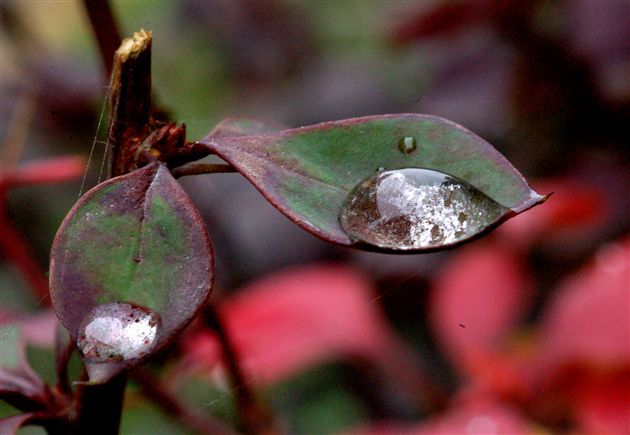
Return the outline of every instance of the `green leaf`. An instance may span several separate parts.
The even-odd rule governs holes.
[[[499,214],[493,213],[491,220],[480,229],[479,233],[541,202],[545,199],[532,190],[519,172],[487,142],[459,125],[435,116],[415,114],[374,116],[344,120],[278,132],[238,137],[211,133],[199,142],[228,162],[249,179],[274,206],[303,228],[326,240],[345,245],[396,251],[396,247],[385,244],[370,244],[349,236],[340,223],[340,215],[353,189],[380,170],[390,171],[408,168],[424,168],[453,176],[465,182],[498,204],[503,211]],[[431,248],[450,246],[455,243],[445,243]],[[411,251],[421,251],[426,248],[411,247]]]
[[[106,304],[120,303],[123,307],[139,306],[160,317],[152,354],[170,343],[174,336],[186,326],[206,299],[211,288],[213,272],[213,256],[206,228],[198,211],[165,166],[154,163],[131,173],[111,179],[99,185],[84,195],[68,214],[57,233],[51,253],[50,276],[50,290],[54,309],[61,322],[68,330],[73,340],[77,341],[83,321]],[[104,382],[125,368],[135,365],[148,355],[94,364],[90,373],[90,358],[85,358],[91,381]],[[125,355],[126,349],[118,349]]]

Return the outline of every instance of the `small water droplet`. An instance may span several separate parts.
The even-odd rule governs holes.
[[[361,182],[349,193],[340,215],[340,221],[344,230],[353,240],[367,243],[378,247],[399,250],[423,249],[450,245],[474,236],[495,222],[509,210],[493,200],[474,187],[457,178],[434,170],[415,168],[378,172]]]
[[[160,323],[160,315],[148,309],[133,304],[114,302],[94,307],[81,323],[77,345],[84,357],[91,362],[126,361],[139,358],[150,352],[155,344]]]
[[[385,168],[381,166],[382,167],[378,167],[377,170],[377,172],[382,172],[386,169]]]
[[[401,138],[398,143],[398,149],[404,154],[409,154],[415,150],[417,146],[417,142],[415,138],[411,136],[407,136],[402,138]]]

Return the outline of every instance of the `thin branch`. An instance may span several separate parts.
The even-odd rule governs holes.
[[[48,289],[48,281],[41,267],[34,258],[28,244],[18,232],[5,214],[1,203],[0,205],[0,257],[11,261],[20,271],[22,275],[28,282],[42,302],[49,306],[50,302],[50,297]]]
[[[135,369],[131,372],[132,379],[137,382],[144,397],[152,401],[165,411],[176,419],[195,431],[204,434],[213,435],[211,434],[227,435],[236,434],[232,429],[218,421],[209,417],[198,409],[177,399],[149,370],[140,367]]]
[[[0,151],[0,158],[3,170],[7,172],[16,165],[22,153],[36,108],[36,98],[32,93],[24,94],[19,97],[13,114],[9,123],[7,131],[3,139],[2,148]]]
[[[96,38],[103,63],[105,67],[106,77],[110,77],[113,70],[115,52],[121,44],[122,40],[120,33],[108,1],[104,0],[82,0],[89,18],[91,26]]]
[[[258,434],[262,433],[269,434],[276,432],[275,425],[272,415],[257,401],[254,393],[250,388],[249,384],[246,380],[235,351],[223,326],[219,314],[212,305],[208,305],[203,312],[203,317],[205,324],[215,332],[218,338],[236,397],[237,405],[240,416],[241,430],[247,434]]]
[[[183,176],[215,173],[232,173],[237,171],[234,167],[228,164],[210,164],[194,163],[190,163],[185,165],[174,168],[172,171],[173,177],[178,178]]]

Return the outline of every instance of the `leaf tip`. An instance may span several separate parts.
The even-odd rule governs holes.
[[[514,213],[519,214],[541,204],[545,203],[553,194],[553,192],[543,195],[539,194],[534,190],[530,188],[530,192],[529,197],[518,206],[511,209]]]

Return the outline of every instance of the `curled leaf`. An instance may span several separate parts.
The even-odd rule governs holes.
[[[26,345],[25,338],[20,326],[13,324],[8,324],[0,327],[0,398],[23,410],[35,410],[40,408],[48,401],[48,389],[44,383],[29,365],[26,356]]]
[[[328,241],[370,249],[414,252],[451,246],[492,228],[502,221],[543,201],[544,197],[532,190],[517,170],[487,142],[459,125],[435,116],[413,114],[364,117],[325,123],[291,130],[245,136],[211,133],[198,142],[227,161],[250,180],[261,193],[279,210],[303,228]],[[392,236],[391,231],[405,232]],[[239,132],[254,132],[243,128]],[[377,234],[370,233],[376,226]]]
[[[0,435],[12,435],[17,434],[17,431],[22,427],[28,424],[30,420],[32,420],[35,415],[34,413],[27,413],[23,414],[14,415],[0,419]]]
[[[82,352],[92,382],[104,382],[122,370],[137,364],[169,343],[176,334],[186,326],[206,299],[212,285],[213,265],[212,250],[205,226],[199,213],[165,166],[154,163],[128,174],[108,180],[86,193],[72,209],[60,227],[51,251],[50,290],[55,312]]]

